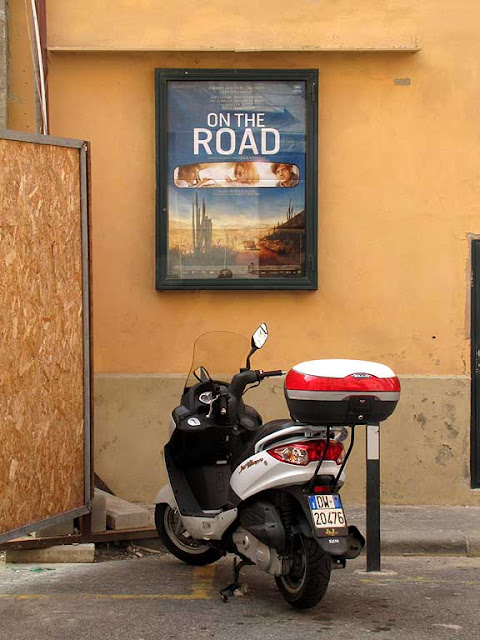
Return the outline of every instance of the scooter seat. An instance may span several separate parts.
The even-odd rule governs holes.
[[[265,437],[275,432],[279,432],[279,436],[280,438],[282,429],[290,427],[296,423],[290,419],[283,418],[285,419],[277,419],[269,422],[263,425],[257,430],[253,432],[250,432],[248,441],[239,451],[232,462],[233,462],[232,468],[234,468],[244,460],[251,456],[255,453],[255,444]]]

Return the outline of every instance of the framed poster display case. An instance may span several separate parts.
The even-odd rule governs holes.
[[[156,286],[157,290],[244,289],[317,289],[317,104],[318,72],[314,70],[232,70],[156,69]]]

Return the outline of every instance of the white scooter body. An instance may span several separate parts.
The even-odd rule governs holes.
[[[212,332],[196,340],[191,368],[179,406],[172,413],[170,441],[165,445],[164,455],[169,481],[156,496],[155,521],[160,538],[169,552],[184,562],[199,566],[215,562],[228,553],[233,553],[242,560],[234,563],[234,582],[220,592],[225,602],[237,590],[240,569],[248,563],[274,576],[282,598],[297,609],[310,608],[319,602],[326,592],[332,567],[345,567],[347,561],[358,557],[366,541],[355,526],[347,524],[338,490],[345,482],[344,469],[354,443],[354,426],[378,424],[390,415],[399,400],[400,384],[392,370],[377,363],[349,360],[312,360],[295,365],[289,372],[254,370],[250,368],[250,357],[265,344],[268,334],[267,326],[263,324],[254,332],[244,368],[238,369],[238,355],[246,351],[245,340],[230,332]],[[243,393],[267,378],[285,376],[285,396],[291,420],[277,420],[264,424],[255,408],[244,404]],[[348,451],[342,446],[348,432],[347,427],[352,429]],[[220,372],[239,370],[231,378]]]
[[[303,485],[311,479],[318,463],[314,462],[304,466],[298,466],[279,461],[267,452],[268,445],[275,437],[275,447],[297,441],[301,436],[302,440],[320,437],[318,428],[301,425],[283,429],[285,436],[283,440],[278,440],[279,432],[273,434],[256,443],[254,455],[249,457],[236,467],[230,479],[230,486],[237,496],[243,501],[254,495],[269,489],[299,485]],[[171,507],[178,511],[186,530],[196,539],[211,540],[220,540],[226,530],[234,521],[237,515],[237,508],[224,511],[219,510],[205,511],[205,517],[199,516],[185,516],[180,514],[171,485],[168,483],[160,490],[155,499],[155,504],[167,503]],[[340,467],[333,461],[324,461],[321,466],[319,474],[324,475],[337,476]],[[345,475],[343,471],[338,482],[338,487],[342,486],[345,480]]]

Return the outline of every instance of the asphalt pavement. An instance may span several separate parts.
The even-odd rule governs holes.
[[[331,640],[403,640],[408,637],[417,640],[446,639],[477,640],[480,635],[478,604],[480,600],[480,558],[454,557],[385,557],[382,573],[365,573],[363,557],[351,561],[346,568],[333,571],[327,595],[314,609],[299,612],[283,602],[272,577],[250,566],[242,570],[241,581],[246,593],[223,604],[218,591],[231,581],[231,558],[226,558],[213,565],[197,568],[186,565],[163,552],[140,558],[134,556],[90,564],[37,566],[21,565],[0,565],[0,639],[5,640],[64,640],[69,637],[78,640],[163,640],[178,639],[279,640],[297,638],[312,640],[324,636]]]
[[[241,573],[242,595],[223,603],[218,592],[232,581],[232,558],[228,557],[213,565],[197,568],[183,564],[165,552],[157,540],[137,542],[146,548],[98,545],[96,562],[92,564],[0,564],[0,640],[64,640],[67,636],[80,640],[164,640],[177,639],[281,640],[299,637],[309,640],[328,634],[328,640],[362,640],[374,637],[380,640],[403,640],[407,637],[417,640],[446,639],[477,640],[480,636],[480,617],[477,612],[480,598],[480,507],[425,507],[381,506],[382,572],[367,572],[365,554],[347,564],[347,568],[333,571],[325,599],[310,611],[298,612],[283,601],[272,577],[253,567],[246,567]],[[365,533],[365,507],[346,505],[347,520]],[[158,548],[150,553],[147,549],[150,544]]]

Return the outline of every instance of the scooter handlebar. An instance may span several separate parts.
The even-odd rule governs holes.
[[[272,371],[266,371],[268,372],[263,371],[259,371],[259,380],[261,380],[265,378],[270,377],[282,376],[286,374],[286,371],[282,370],[274,370]]]
[[[252,383],[259,382],[265,378],[285,375],[286,372],[282,370],[268,371],[267,372],[260,370],[245,370],[234,376],[229,386],[229,391],[235,398],[239,399],[243,393],[247,385]]]

